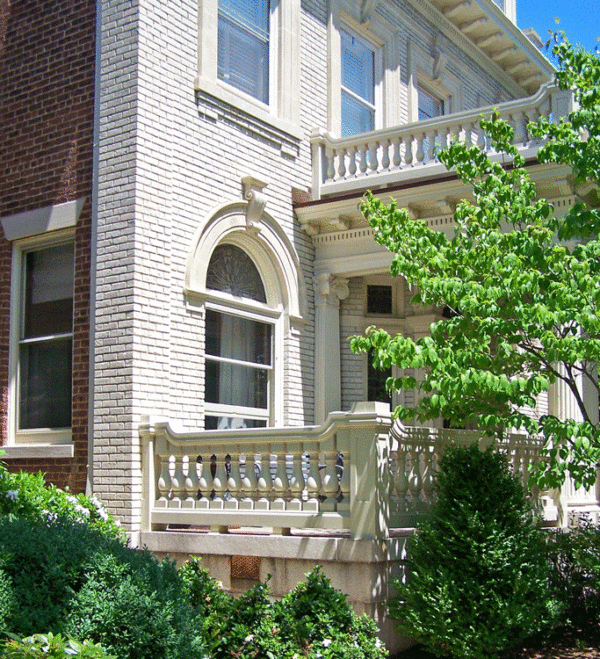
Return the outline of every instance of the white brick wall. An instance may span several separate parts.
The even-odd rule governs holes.
[[[196,95],[198,0],[104,0],[102,7],[102,46],[97,282],[94,399],[94,489],[133,530],[139,527],[141,481],[137,428],[143,414],[168,418],[191,430],[203,423],[203,319],[186,309],[183,291],[186,262],[196,234],[219,205],[242,200],[241,176],[251,174],[266,182],[267,211],[287,235],[299,258],[308,298],[306,322],[285,336],[284,423],[294,425],[313,423],[314,371],[313,247],[310,238],[299,229],[292,210],[292,187],[308,191],[311,181],[309,132],[327,124],[327,87],[326,0],[302,1],[300,123],[304,136],[301,142],[201,92]],[[345,337],[364,328],[345,316],[357,302],[362,286],[360,278],[351,280],[351,296],[342,304],[342,393],[344,409],[362,397],[362,358],[351,355]],[[465,67],[482,78],[479,82],[465,82],[465,99],[472,108],[480,98],[493,103],[499,91],[493,79],[460,55],[453,44],[443,42],[448,53],[462,61],[458,76]],[[405,2],[397,0],[398,11],[390,19],[407,39],[412,38],[411,21],[433,34],[426,22]],[[401,61],[401,78],[406,85],[406,61]],[[397,101],[407,107],[406,93]],[[418,44],[427,51],[431,44],[423,42]]]

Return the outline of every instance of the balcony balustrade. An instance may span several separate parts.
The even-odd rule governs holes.
[[[345,533],[355,539],[382,539],[390,536],[394,529],[410,528],[427,512],[433,500],[433,477],[440,457],[450,444],[469,444],[477,441],[483,448],[493,441],[473,431],[405,427],[392,421],[389,406],[381,403],[360,403],[349,412],[333,412],[322,426],[176,433],[166,422],[146,423],[139,428],[142,439],[145,531],[160,530],[169,525],[204,528],[223,533],[234,527],[245,527],[287,536],[295,530]],[[530,465],[538,459],[540,441],[519,435],[512,435],[494,447],[507,455],[514,471],[526,481]],[[557,520],[557,508],[552,498],[537,495],[547,521]]]
[[[532,149],[532,156],[539,146],[528,132],[527,125],[543,116],[556,123],[572,109],[572,94],[547,83],[534,96],[483,108],[451,114],[431,119],[342,138],[334,138],[327,131],[317,130],[311,136],[313,172],[313,199],[367,189],[374,189],[407,181],[436,176],[446,170],[437,158],[438,151],[454,141],[477,146],[487,152],[492,152],[489,138],[479,125],[481,114],[489,116],[494,109],[513,126],[515,133],[514,142],[525,155]]]

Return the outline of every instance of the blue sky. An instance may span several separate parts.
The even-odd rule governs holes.
[[[549,36],[548,29],[554,30],[559,29],[564,30],[567,36],[572,43],[580,42],[587,50],[593,50],[596,44],[600,45],[597,39],[600,35],[600,0],[517,0],[517,25],[522,29],[533,27],[545,44]],[[561,18],[558,27],[555,22],[555,17]]]

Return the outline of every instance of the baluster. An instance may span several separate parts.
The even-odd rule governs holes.
[[[196,508],[208,508],[209,504],[209,499],[211,490],[209,486],[212,482],[212,478],[210,474],[210,462],[205,455],[197,457],[197,468],[200,472],[198,478],[198,491],[199,499],[196,504]]]
[[[349,151],[349,161],[348,170],[349,174],[353,177],[356,175],[357,169],[356,157],[357,151],[357,147],[352,147]]]
[[[417,164],[423,164],[424,158],[425,157],[424,150],[424,145],[426,138],[426,134],[422,133],[417,139],[416,163]]]
[[[526,119],[526,124],[532,123],[536,121],[539,115],[539,114],[536,108],[532,108],[524,112]],[[533,136],[527,130],[527,142],[535,143],[533,142],[538,140],[534,140]]]
[[[400,169],[402,165],[402,155],[401,150],[402,142],[402,138],[394,138],[393,143],[393,155],[392,164],[395,169]]]
[[[160,496],[155,504],[159,507],[166,507],[168,503],[168,499],[171,489],[171,479],[169,467],[169,456],[162,455],[159,456],[160,462],[160,474],[157,483],[157,490]]]
[[[273,471],[274,475],[272,486],[274,499],[272,505],[272,509],[285,510],[285,495],[288,489],[288,480],[286,470],[285,452],[283,447],[277,447],[274,451],[271,456],[272,463],[274,467]]]
[[[187,474],[184,485],[187,497],[185,500],[185,507],[194,508],[198,490],[198,478],[196,464],[196,457],[192,455],[193,456],[187,456]]]
[[[433,493],[434,477],[432,461],[433,463],[433,447],[424,446],[422,482],[422,489],[421,498],[428,508],[429,508],[433,500]]]
[[[515,124],[515,143],[518,144],[525,145],[528,139],[527,126],[526,127],[527,121],[525,113],[521,111],[516,115]]]
[[[405,142],[406,146],[405,153],[405,161],[407,166],[414,166],[413,157],[413,139],[414,139],[413,135],[409,135]]]
[[[407,467],[406,454],[404,447],[399,447],[395,453],[396,469],[394,476],[394,489],[400,504],[400,512],[405,512],[406,510],[407,498],[409,483],[406,470]]]
[[[419,500],[422,485],[420,463],[420,454],[414,447],[408,450],[407,456],[409,464],[408,479],[408,495],[412,505],[418,508],[416,504]]]
[[[335,463],[333,455],[328,455],[322,451],[319,454],[319,467],[321,482],[320,498],[324,499],[321,504],[321,510],[335,510],[336,499],[339,489],[338,480],[335,471]]]
[[[378,150],[379,146],[379,142],[375,141],[370,143],[369,144],[369,152],[368,163],[370,168],[373,172],[377,172],[379,167]]]
[[[240,508],[249,510],[254,508],[254,502],[257,485],[257,481],[253,453],[242,453],[240,456],[240,470],[244,473],[240,481],[241,485],[240,489],[242,497],[240,503]]]
[[[227,479],[226,482],[227,492],[225,496],[229,495],[229,500],[225,502],[225,507],[230,508],[237,508],[238,504],[238,495],[241,485],[239,458],[239,452],[235,451],[233,457],[228,453],[225,457],[225,470]]]
[[[301,510],[302,508],[301,496],[304,489],[304,479],[302,471],[302,458],[301,454],[296,455],[292,454],[288,454],[286,458],[289,471],[289,484],[290,500],[288,504],[288,510]]]
[[[256,503],[256,509],[267,510],[269,509],[269,504],[268,495],[270,494],[272,487],[272,481],[270,473],[270,466],[269,455],[265,456],[261,454],[256,456],[255,457],[255,467],[257,471],[257,486],[259,498]]]
[[[368,145],[366,144],[359,147],[360,151],[360,163],[359,168],[361,173],[363,174],[367,171],[368,161]]]
[[[223,508],[223,497],[226,489],[225,484],[227,479],[225,469],[225,460],[222,454],[218,455],[214,453],[211,457],[211,465],[210,470],[213,477],[212,482],[212,490],[211,494],[212,498],[210,508]]]
[[[326,171],[327,181],[333,181],[335,176],[334,159],[334,155],[332,149],[328,146],[325,151]]]
[[[338,162],[338,179],[344,179],[346,175],[346,169],[345,162],[347,151],[346,149],[340,149],[338,156],[339,161]]]
[[[485,132],[483,128],[479,125],[477,125],[477,140],[476,144],[481,150],[487,152],[488,150],[488,146],[487,137]]]
[[[172,460],[173,470],[171,480],[171,500],[170,505],[179,507],[184,497],[185,489],[185,477],[182,464],[183,456],[171,456],[170,460]]]
[[[391,141],[388,137],[382,146],[382,158],[381,162],[383,169],[389,171],[390,167],[390,163],[389,150],[391,143]]]
[[[306,463],[308,475],[307,474],[306,484],[308,496],[308,501],[305,502],[304,509],[316,512],[319,510],[319,501],[320,481],[317,454],[316,447],[315,450],[311,453],[306,452],[307,465]]]

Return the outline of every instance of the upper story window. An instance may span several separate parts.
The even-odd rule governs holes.
[[[274,321],[263,315],[258,305],[245,309],[233,304],[230,310],[221,305],[218,309],[207,307],[206,314],[205,371],[205,429],[265,427],[271,422],[273,393],[273,353]],[[266,294],[260,273],[251,258],[238,246],[223,243],[215,248],[208,266],[206,284],[207,289],[266,305]]]
[[[270,0],[218,0],[218,78],[267,105],[269,101]]]
[[[369,44],[345,30],[340,30],[341,52],[341,136],[348,136],[373,130],[375,126],[375,51]]]
[[[71,427],[71,384],[72,362],[74,261],[73,244],[69,243],[21,252],[22,261],[20,326],[18,348],[18,384],[17,431],[63,429]]]
[[[303,134],[299,127],[300,89],[300,30],[301,4],[299,0],[199,0],[198,73],[195,83],[196,89],[224,102],[299,139]]]
[[[443,99],[439,98],[421,86],[418,86],[418,120],[423,120],[430,119],[445,115],[445,103]]]

